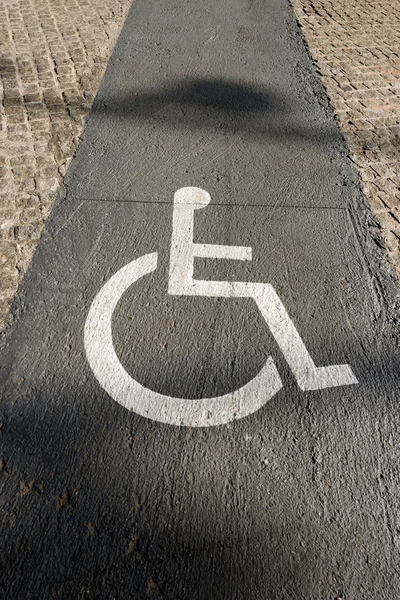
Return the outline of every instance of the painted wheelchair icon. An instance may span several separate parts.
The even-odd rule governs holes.
[[[152,420],[181,426],[204,427],[225,424],[248,415],[258,410],[282,388],[283,384],[272,357],[268,358],[264,366],[255,378],[239,389],[219,397],[186,400],[161,394],[144,387],[127,373],[115,352],[112,336],[112,318],[114,310],[125,291],[138,280],[157,269],[157,253],[150,253],[134,260],[122,268],[110,278],[97,294],[90,308],[85,326],[84,337],[85,348],[90,367],[101,386],[113,399],[126,408]],[[301,390],[316,390],[359,383],[348,364],[316,367],[275,289],[268,283],[225,282],[197,280],[193,278],[195,257],[218,258],[250,261],[252,257],[251,247],[228,246],[193,243],[194,212],[209,205],[210,195],[200,188],[188,187],[177,191],[174,196],[173,223],[168,288],[168,293],[172,295],[218,297],[252,298],[258,307],[297,381]]]

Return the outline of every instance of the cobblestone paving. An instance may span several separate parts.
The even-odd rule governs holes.
[[[400,277],[400,44],[400,0],[291,0],[292,4],[313,58],[316,63],[339,121],[353,160],[358,168],[363,188],[379,226],[391,259]]]
[[[27,267],[58,188],[73,155],[87,115],[131,0],[3,0],[0,6],[0,325],[6,315],[9,304]],[[365,192],[378,221],[391,258],[400,275],[400,6],[398,0],[291,0],[312,55],[316,62],[347,141],[352,158],[358,167]]]
[[[98,87],[131,0],[3,0],[0,4],[0,327],[7,313],[9,304],[26,269],[63,176],[74,153],[95,93]]]

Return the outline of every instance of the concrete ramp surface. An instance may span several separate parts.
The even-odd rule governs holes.
[[[399,365],[397,289],[388,267],[375,252],[363,197],[336,122],[286,1],[137,0],[133,5],[114,52],[77,153],[13,310],[2,349],[1,458],[1,597],[47,599],[289,600],[397,600],[399,587]]]

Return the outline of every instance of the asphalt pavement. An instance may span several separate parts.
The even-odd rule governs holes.
[[[2,348],[1,460],[1,556],[0,593],[5,599],[61,599],[275,600],[397,600],[399,587],[399,365],[398,288],[390,269],[376,246],[370,216],[336,122],[297,27],[290,5],[285,0],[184,1],[137,0],[133,5],[115,49],[74,161],[13,310]]]

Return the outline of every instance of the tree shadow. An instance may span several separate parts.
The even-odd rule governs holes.
[[[292,511],[288,503],[278,504],[271,498],[268,508],[260,504],[257,493],[251,493],[251,508],[245,491],[250,492],[248,477],[258,481],[278,476],[260,465],[260,472],[249,474],[243,464],[225,460],[227,438],[222,429],[192,430],[160,425],[130,414],[98,392],[105,400],[103,418],[91,410],[98,399],[89,386],[60,382],[57,388],[46,386],[20,398],[10,411],[14,417],[4,420],[2,447],[5,460],[0,477],[2,496],[2,551],[0,561],[0,596],[10,598],[53,598],[72,599],[147,598],[217,600],[234,600],[296,597],[311,598],[315,565],[319,560],[313,525],[305,518]],[[167,466],[170,460],[175,463],[172,473]]]
[[[299,107],[291,100],[263,86],[215,78],[186,78],[145,89],[134,89],[130,92],[109,97],[98,96],[93,106],[93,113],[105,115],[113,113],[122,119],[128,119],[172,127],[184,128],[189,131],[204,130],[217,130],[232,134],[238,133],[247,136],[263,138],[267,136],[273,138],[303,138],[315,141],[322,140],[326,142],[327,137],[338,138],[338,131],[334,122],[312,116],[305,109],[307,105]]]

